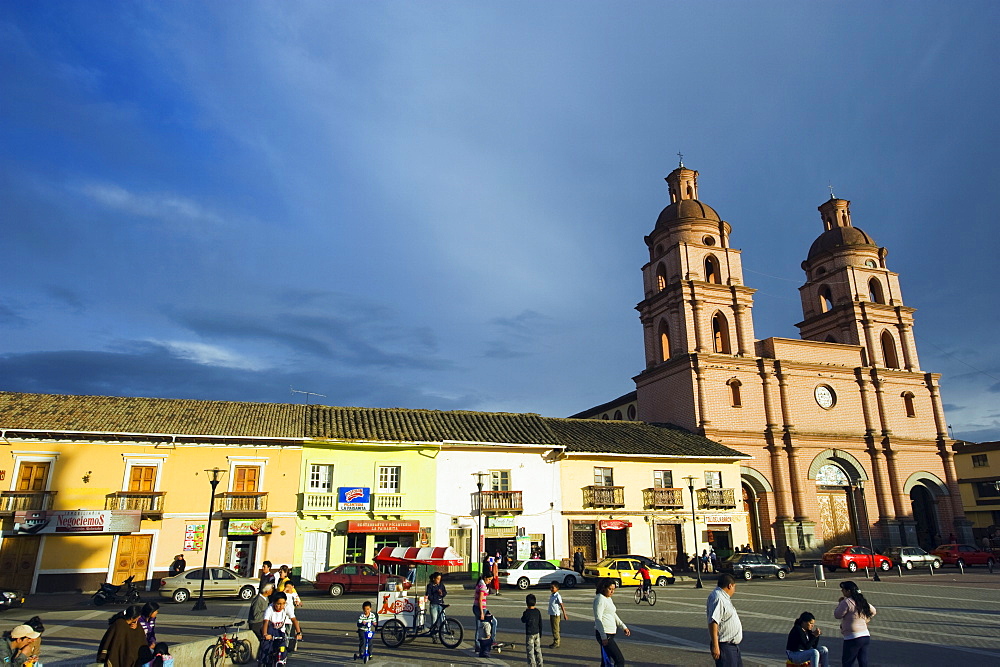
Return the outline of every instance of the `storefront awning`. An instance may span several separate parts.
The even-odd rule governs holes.
[[[383,563],[404,563],[423,564],[435,566],[460,566],[464,564],[464,559],[451,547],[385,547],[380,550],[373,560]]]

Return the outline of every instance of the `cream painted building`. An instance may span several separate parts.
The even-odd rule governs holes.
[[[977,443],[959,442],[955,448],[955,463],[962,500],[966,515],[972,523],[976,545],[981,546],[983,537],[995,538],[995,545],[1000,548],[1000,442],[989,442]]]

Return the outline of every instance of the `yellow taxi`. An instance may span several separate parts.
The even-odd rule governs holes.
[[[583,574],[588,581],[594,581],[605,578],[612,578],[618,586],[638,586],[642,584],[642,579],[639,573],[640,560],[633,557],[623,557],[619,556],[606,558],[595,565],[586,567]],[[647,563],[650,573],[651,582],[658,586],[665,586],[674,583],[674,576],[671,572]]]

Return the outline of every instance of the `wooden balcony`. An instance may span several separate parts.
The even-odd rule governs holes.
[[[52,509],[53,499],[57,492],[53,491],[27,492],[15,491],[0,492],[0,515],[11,515],[16,512],[23,511],[46,511]]]
[[[483,514],[519,514],[523,512],[522,491],[483,491],[481,498],[482,507],[480,509],[480,497],[478,492],[472,494],[472,510],[474,514],[481,510]]]
[[[735,491],[732,489],[703,488],[697,490],[698,507],[701,509],[732,509],[737,507],[735,496]]]
[[[643,501],[645,509],[676,509],[683,508],[684,502],[684,490],[679,488],[648,488],[643,490]]]
[[[123,491],[110,494],[106,497],[105,510],[138,510],[142,512],[142,518],[158,520],[162,518],[165,492],[131,492]]]
[[[268,492],[224,492],[216,495],[214,511],[221,513],[224,518],[266,518]]]
[[[583,487],[583,503],[584,507],[604,508],[620,508],[625,506],[624,495],[624,487],[618,486],[596,486],[591,486]]]
[[[372,512],[379,513],[394,513],[405,509],[405,494],[391,493],[373,493]]]

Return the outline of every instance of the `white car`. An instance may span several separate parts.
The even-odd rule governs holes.
[[[499,577],[502,583],[524,590],[532,586],[542,585],[547,586],[553,582],[558,582],[562,588],[572,588],[584,582],[583,577],[574,571],[560,568],[545,560],[534,559],[530,560],[512,562],[510,567],[502,568],[499,572]]]

